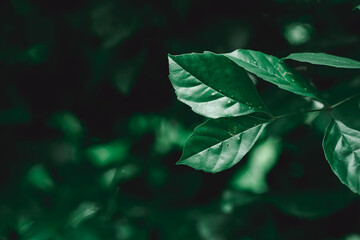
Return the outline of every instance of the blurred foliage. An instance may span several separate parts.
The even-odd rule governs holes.
[[[303,119],[282,119],[271,125],[266,133],[270,138],[260,141],[254,150],[234,168],[215,175],[203,173],[184,166],[176,166],[175,162],[180,158],[183,144],[189,134],[203,119],[177,100],[168,78],[167,53],[176,54],[205,51],[230,52],[238,48],[252,49],[282,57],[292,52],[325,52],[360,60],[360,13],[356,7],[360,2],[349,0],[281,0],[241,1],[241,7],[235,7],[234,2],[158,0],[154,1],[99,0],[83,1],[8,0],[0,2],[0,92],[0,157],[0,239],[54,240],[67,239],[122,239],[200,239],[211,240],[234,239],[360,239],[360,199],[339,182],[326,161],[319,144],[328,121],[326,114],[304,114]],[[300,63],[290,62],[334,103],[360,90],[360,71],[340,70]],[[283,91],[251,76],[274,115],[317,107],[311,101]],[[347,125],[360,130],[360,103],[358,97],[339,107],[336,114]]]

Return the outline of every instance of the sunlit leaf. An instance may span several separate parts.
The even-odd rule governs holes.
[[[289,59],[301,62],[305,62],[318,65],[322,65],[327,66],[341,68],[353,68],[360,69],[360,62],[347,58],[332,55],[324,53],[312,53],[306,52],[308,53],[293,53],[283,59]]]
[[[226,118],[222,118],[213,120],[209,120],[197,127],[192,135],[186,141],[183,154],[178,164],[184,164],[199,170],[215,173],[228,169],[238,163],[253,146],[264,129],[268,122],[264,120],[248,116],[240,116],[242,117]]]
[[[222,54],[227,57],[246,70],[254,74],[260,78],[276,85],[280,88],[291,92],[299,95],[320,99],[318,92],[314,89],[310,83],[295,71],[289,67],[279,59],[273,56],[265,54],[261,52],[250,50],[239,49],[230,53]]]
[[[255,112],[266,112],[266,108],[257,92],[255,87],[246,72],[224,56],[214,54],[209,52],[201,54],[188,54],[175,56],[169,55],[169,65],[170,73],[169,77],[175,90],[177,96],[179,100],[192,107],[192,111],[207,117],[214,118],[244,115]]]
[[[360,194],[360,132],[350,128],[344,125],[344,124],[337,120],[332,119],[329,124],[325,132],[323,143],[323,147],[325,156],[331,167],[333,171],[338,177],[342,183],[349,187],[353,192]]]
[[[273,138],[269,138],[264,141],[256,146],[249,155],[246,165],[237,172],[234,176],[230,184],[236,189],[241,190],[248,190],[255,193],[263,193],[267,191],[268,187],[267,188],[266,175],[272,168],[276,163],[280,155],[281,151],[281,143],[279,139]]]

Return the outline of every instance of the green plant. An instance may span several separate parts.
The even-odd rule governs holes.
[[[330,105],[309,81],[285,63],[284,60],[292,60],[331,67],[360,69],[360,62],[345,58],[322,53],[294,53],[282,59],[256,51],[240,49],[226,54],[217,54],[210,52],[186,54],[174,56],[169,54],[170,78],[178,99],[191,107],[193,111],[210,119],[196,128],[186,142],[182,156],[177,164],[184,164],[203,171],[215,173],[228,169],[240,161],[252,148],[267,125],[281,118],[312,112],[327,112],[331,119],[324,136],[323,145],[325,156],[333,171],[343,183],[356,193],[360,193],[360,132],[346,126],[332,115],[332,111],[342,104],[360,95],[359,93],[342,100],[334,105]],[[322,106],[319,108],[277,116],[273,115],[260,97],[247,72],[251,73],[264,80],[295,94],[310,98]]]

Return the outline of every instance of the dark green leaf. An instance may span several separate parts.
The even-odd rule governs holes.
[[[360,62],[347,58],[335,56],[333,55],[322,53],[293,53],[283,59],[289,59],[297,61],[310,63],[312,64],[328,66],[340,68],[355,68],[360,69]]]
[[[319,100],[319,95],[315,89],[311,86],[309,82],[296,72],[289,67],[279,59],[273,56],[265,54],[261,52],[250,50],[246,50],[240,49],[233,52],[223,55],[227,57],[246,70],[256,75],[260,78],[276,85],[280,88],[291,92],[300,95],[314,98]]]
[[[352,191],[356,193],[360,193],[360,132],[350,128],[346,126],[338,120],[334,120],[332,119],[327,128],[325,132],[323,143],[323,147],[326,159],[327,159],[333,171],[338,177],[342,183],[349,187]]]
[[[193,111],[204,116],[212,118],[226,117],[243,115],[255,112],[267,112],[266,107],[259,96],[255,87],[246,72],[224,56],[216,55],[212,53],[196,54],[193,53],[175,56],[169,55],[169,65],[170,73],[169,77],[174,87],[179,100],[192,107]]]
[[[248,116],[239,116],[241,117],[227,118],[221,118],[213,120],[209,120],[197,127],[192,135],[186,141],[183,154],[178,164],[184,164],[194,168],[208,172],[216,173],[227,169],[233,166],[241,160],[244,156],[253,146],[269,121]]]

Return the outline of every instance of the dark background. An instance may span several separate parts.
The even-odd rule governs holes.
[[[297,0],[219,1],[161,0],[155,1],[129,0],[79,1],[13,0],[0,1],[0,240],[29,239],[33,240],[66,239],[96,240],[101,239],[199,239],[212,240],[235,239],[333,239],[360,240],[360,199],[342,184],[332,172],[321,150],[322,135],[328,121],[326,114],[304,114],[273,123],[254,151],[232,169],[213,175],[175,164],[180,157],[184,142],[195,126],[205,119],[192,112],[189,107],[177,101],[168,77],[167,53],[176,54],[209,51],[222,53],[241,48],[257,50],[283,58],[293,52],[324,52],[360,60],[360,10],[352,10],[358,2],[342,0]],[[289,62],[316,86],[332,104],[360,91],[360,70],[344,70],[291,62]],[[253,78],[261,95],[275,115],[315,108],[310,100],[285,92],[258,79]],[[347,126],[360,130],[359,100],[355,99],[343,105],[335,113]]]

